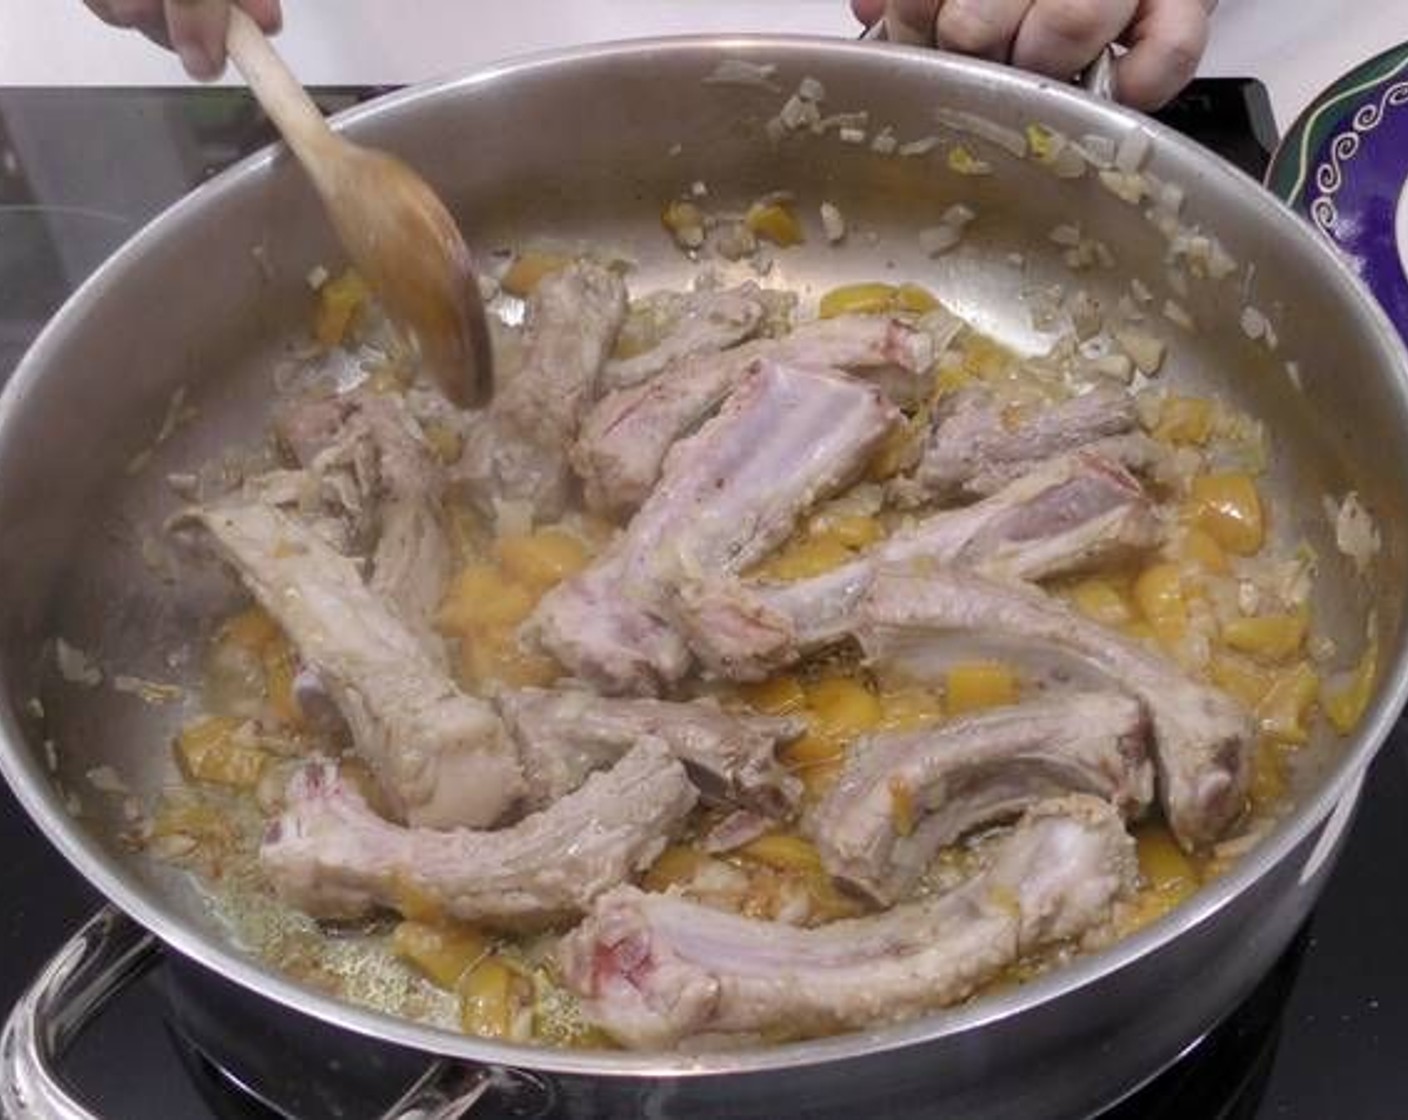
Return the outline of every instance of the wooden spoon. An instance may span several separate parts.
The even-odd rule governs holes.
[[[486,405],[493,392],[492,356],[485,312],[467,248],[452,217],[431,188],[410,168],[391,155],[354,145],[331,130],[308,95],[253,20],[232,4],[226,45],[230,56],[310,177],[351,260],[395,321],[415,337],[427,368],[447,397],[463,407]]]

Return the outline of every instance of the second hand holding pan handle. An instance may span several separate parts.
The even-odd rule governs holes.
[[[866,29],[859,38],[866,41],[889,41],[900,45],[923,46],[933,46],[930,37],[919,32],[893,16],[893,0],[886,5],[886,14]],[[1115,100],[1114,83],[1114,49],[1107,45],[1097,58],[1076,77],[1075,83],[1091,95],[1102,100],[1111,101]]]

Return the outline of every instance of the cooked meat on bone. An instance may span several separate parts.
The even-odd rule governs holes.
[[[846,637],[855,628],[857,608],[877,570],[956,564],[1007,577],[1035,580],[1083,569],[1155,546],[1162,535],[1154,508],[1136,480],[1118,467],[1090,454],[1079,453],[1043,465],[984,501],[965,508],[937,513],[899,532],[854,561],[819,576],[779,584],[713,577],[683,583],[671,601],[672,618],[701,662],[719,677],[741,680],[760,680],[808,653]]]
[[[493,514],[506,503],[525,508],[537,522],[558,519],[568,508],[573,483],[568,455],[581,422],[597,395],[600,375],[626,313],[626,289],[621,279],[605,268],[583,261],[544,278],[529,300],[527,341],[521,370],[497,389],[491,406],[468,430],[465,449],[455,472],[458,481],[484,513]]]
[[[593,774],[579,789],[511,827],[489,832],[409,830],[378,817],[331,763],[314,764],[300,771],[289,786],[286,808],[261,847],[260,861],[282,899],[318,918],[361,918],[377,908],[399,909],[412,900],[419,906],[433,906],[450,919],[509,928],[539,927],[581,915],[596,896],[651,864],[696,802],[697,793],[681,765],[661,743],[645,740],[610,769]]]
[[[516,806],[527,792],[516,751],[498,716],[487,703],[462,693],[388,603],[366,586],[353,561],[337,552],[301,522],[259,502],[233,499],[191,509],[177,521],[202,526],[259,604],[282,626],[305,665],[314,671],[348,725],[355,750],[369,763],[396,813],[416,827],[491,826]]]
[[[924,575],[883,572],[874,581],[862,605],[861,642],[871,660],[917,676],[933,676],[953,655],[948,639],[961,639],[971,657],[975,644],[988,646],[1060,679],[1082,676],[1126,690],[1144,702],[1152,720],[1160,799],[1167,820],[1183,847],[1196,850],[1216,842],[1245,809],[1254,732],[1248,714],[1228,694],[1193,679],[1168,659],[1089,620],[1036,589],[999,583],[969,572],[937,570]]]
[[[357,391],[334,397],[301,397],[286,402],[276,411],[275,428],[283,443],[349,521],[352,539],[365,539],[370,556],[370,587],[386,597],[421,638],[427,649],[437,656],[441,645],[430,627],[453,569],[454,555],[444,511],[446,477],[414,419],[397,399],[368,392]]]
[[[589,773],[616,761],[639,741],[661,741],[683,764],[705,798],[721,804],[749,808],[774,818],[789,816],[800,796],[800,783],[783,768],[776,757],[777,747],[800,736],[806,729],[800,720],[730,713],[707,701],[676,703],[654,700],[604,698],[589,692],[527,689],[503,692],[495,698],[498,710],[518,744],[533,804],[549,804],[579,786]]]
[[[867,377],[898,368],[909,380],[927,371],[936,357],[934,338],[923,330],[884,317],[844,317],[803,324],[783,338],[756,340],[718,354],[698,355],[678,363],[646,384],[606,395],[587,416],[571,457],[584,483],[587,502],[593,509],[615,515],[630,513],[642,504],[655,487],[671,446],[695,429],[724,402],[761,358],[786,366],[845,370]]]
[[[736,573],[759,560],[790,535],[801,512],[852,482],[897,420],[898,412],[875,388],[843,375],[760,362],[713,420],[670,452],[661,482],[618,541],[592,567],[548,593],[527,624],[527,631],[576,675],[607,694],[652,695],[682,679],[692,663],[686,647],[662,614],[667,589],[693,573]]]
[[[1098,388],[1056,404],[1038,408],[1018,406],[1005,402],[987,388],[974,386],[953,394],[936,410],[920,464],[910,479],[901,480],[899,493],[939,501],[987,496],[1042,462],[1092,444],[1104,438],[1134,433],[1138,426],[1136,401],[1128,391],[1111,387]]]
[[[674,364],[697,355],[720,352],[754,336],[763,325],[768,311],[756,284],[746,283],[734,288],[720,291],[664,292],[648,298],[650,311],[668,319],[670,324],[665,334],[650,348],[634,356],[608,361],[602,375],[602,389],[617,390],[633,387],[658,375]]]
[[[1076,795],[1034,807],[1001,845],[989,869],[941,897],[898,906],[882,914],[805,929],[739,917],[675,897],[620,887],[599,898],[585,922],[562,940],[558,957],[567,985],[580,997],[585,1016],[626,1047],[663,1049],[696,1036],[738,1036],[741,1043],[761,1033],[812,1034],[891,1023],[965,999],[1026,953],[1050,944],[1080,937],[1109,919],[1113,904],[1132,888],[1138,872],[1133,843],[1116,812],[1104,801]]]
[[[1147,749],[1148,723],[1141,703],[1122,693],[1071,693],[1054,695],[921,730],[873,735],[850,749],[838,779],[806,823],[829,874],[880,904],[888,905],[907,895],[940,850],[972,830],[1011,819],[1038,802],[1067,793],[1086,793],[1107,800],[1129,820],[1140,816],[1153,798],[1154,776]]]

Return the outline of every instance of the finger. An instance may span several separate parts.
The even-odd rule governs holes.
[[[142,27],[163,21],[162,0],[84,0],[86,6],[103,21],[111,25],[125,28]]]
[[[1010,59],[1015,65],[1056,77],[1069,78],[1096,58],[1107,45],[1117,39],[1134,17],[1139,0],[1036,0],[1018,32]]]
[[[1201,0],[1141,0],[1138,11],[1126,37],[1130,50],[1116,61],[1114,73],[1116,97],[1123,103],[1145,110],[1154,110],[1167,103],[1193,78],[1207,44],[1209,28],[1208,9]]]
[[[266,34],[275,34],[282,28],[282,13],[280,0],[238,0],[240,6]]]
[[[885,0],[851,0],[851,7],[854,15],[859,22],[866,27],[870,27],[884,14]]]
[[[208,80],[217,77],[224,68],[226,31],[228,26],[228,0],[165,0],[165,11],[171,43],[188,73],[197,79]]]
[[[1005,61],[1009,58],[1020,27],[1031,9],[1033,0],[945,0],[936,20],[936,44],[943,48],[998,61]]]
[[[889,38],[897,42],[915,44],[930,44],[934,42],[935,22],[942,0],[888,0],[883,5],[883,12],[889,31]]]

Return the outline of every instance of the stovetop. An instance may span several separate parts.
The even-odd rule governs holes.
[[[1104,1120],[1401,1120],[1408,1108],[1408,969],[1400,961],[1408,928],[1408,897],[1397,863],[1408,850],[1408,729],[1400,725],[1370,772],[1360,810],[1341,862],[1311,922],[1254,995],[1182,1061]],[[0,381],[5,377],[43,322],[87,273],[150,218],[193,185],[273,137],[266,122],[243,94],[230,90],[0,89]],[[268,1120],[272,1115],[240,1096],[171,1030],[164,974],[159,968],[124,994],[80,1040],[68,1061],[67,1075],[84,1100],[110,1120]],[[0,1008],[9,1008],[40,966],[101,900],[41,837],[5,790],[0,795],[0,897]],[[1164,115],[1165,120],[1259,177],[1275,138],[1264,90],[1254,82],[1199,81]],[[329,88],[317,96],[329,111],[348,106],[377,91]],[[883,1091],[879,1091],[874,1115],[883,1116]]]

